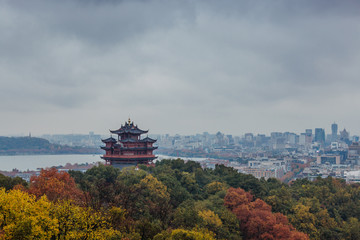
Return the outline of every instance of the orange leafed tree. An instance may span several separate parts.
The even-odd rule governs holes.
[[[296,231],[288,221],[287,217],[279,213],[271,213],[271,206],[260,199],[256,199],[249,193],[239,188],[230,188],[227,193],[224,200],[225,205],[235,214],[240,221],[240,227],[247,239],[283,240],[287,239],[298,240],[307,240],[309,239],[307,235],[301,232]]]
[[[50,201],[67,200],[73,200],[78,203],[81,203],[84,199],[84,193],[78,189],[74,180],[67,172],[59,172],[54,167],[49,169],[42,169],[39,176],[32,176],[30,180],[30,186],[28,192],[38,197],[44,196],[45,194]]]

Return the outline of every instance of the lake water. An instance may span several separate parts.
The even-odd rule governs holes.
[[[94,163],[99,162],[104,163],[106,162],[99,157],[102,155],[17,155],[13,156],[0,156],[0,170],[7,171],[11,171],[15,168],[21,171],[31,170],[35,170],[38,168],[45,168],[62,165],[63,166],[69,163],[73,164],[78,163],[78,164],[85,163]],[[162,155],[155,155],[159,158],[156,160],[169,159],[175,159],[179,157],[174,157]],[[205,158],[184,158],[180,157],[185,160],[191,160],[198,161],[205,160]]]
[[[207,159],[208,158],[204,158],[190,157],[184,157],[176,156],[178,157],[163,155],[155,155],[158,157],[157,160],[168,159],[175,159],[180,158],[184,160],[200,161],[203,161]]]
[[[38,168],[45,168],[55,166],[63,165],[63,167],[67,163],[75,164],[76,163],[80,164],[83,163],[93,163],[100,162],[104,163],[105,161],[100,158],[100,155],[17,155],[15,156],[0,156],[0,170],[6,171],[10,171],[15,168],[22,171],[31,170],[35,170]]]

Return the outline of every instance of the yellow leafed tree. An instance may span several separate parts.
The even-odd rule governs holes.
[[[207,229],[195,228],[191,230],[179,229],[175,229],[171,231],[163,231],[163,232],[156,235],[153,239],[156,240],[182,240],[186,239],[197,240],[215,240],[215,234]]]
[[[94,211],[90,208],[81,207],[76,205],[71,201],[67,200],[65,201],[61,201],[55,204],[53,210],[54,217],[56,217],[59,221],[59,233],[57,237],[59,239],[107,239],[114,236],[119,235],[120,233],[111,228],[109,222],[98,212]]]
[[[227,188],[226,184],[219,182],[215,181],[210,183],[205,186],[205,191],[206,189],[207,193],[211,194],[215,194],[217,192],[224,190],[228,189]]]
[[[297,229],[298,230],[308,234],[311,238],[312,239],[319,239],[320,237],[319,232],[315,225],[316,225],[316,216],[310,212],[310,207],[302,204],[297,204],[293,209],[294,214],[290,217],[291,222]]]
[[[36,200],[36,196],[20,190],[11,190],[7,192],[3,189],[0,189],[0,239],[92,239],[122,239],[123,235],[118,231],[112,228],[109,220],[98,212],[86,207],[82,207],[75,204],[70,200],[65,200],[54,203],[49,201],[45,195]]]
[[[214,211],[208,210],[202,210],[204,211],[200,211],[198,214],[207,226],[220,227],[222,224],[222,222],[218,215],[213,212]]]
[[[49,239],[58,233],[58,220],[49,216],[50,214],[52,203],[48,201],[46,197],[41,197],[37,202],[35,196],[31,195],[20,190],[12,190],[6,193],[5,189],[0,189],[0,239]]]
[[[149,174],[144,178],[140,181],[141,186],[148,188],[152,194],[152,195],[156,195],[159,198],[161,198],[167,201],[169,201],[170,197],[169,193],[167,191],[167,187],[161,182],[156,178]]]

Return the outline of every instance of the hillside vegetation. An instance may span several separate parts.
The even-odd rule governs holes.
[[[0,155],[10,155],[33,154],[72,154],[70,153],[89,154],[98,153],[101,151],[98,149],[78,147],[73,147],[55,144],[50,143],[48,140],[40,138],[32,137],[6,137],[0,136]]]
[[[342,180],[327,178],[314,181],[298,180],[290,185],[286,185],[275,179],[259,180],[250,175],[243,175],[232,168],[217,165],[215,169],[202,169],[198,163],[179,159],[158,161],[155,166],[140,165],[138,170],[131,168],[122,170],[102,165],[91,169],[84,173],[73,171],[69,173],[60,173],[53,169],[43,170],[39,176],[32,177],[30,185],[16,180],[17,185],[7,184],[0,194],[0,239],[152,239],[156,240],[185,239],[343,239],[360,239],[360,189],[358,184],[348,185]],[[5,177],[0,184],[7,182]]]

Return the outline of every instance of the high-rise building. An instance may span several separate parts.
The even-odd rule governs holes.
[[[346,142],[348,144],[350,143],[349,138],[350,135],[349,132],[348,133],[344,127],[344,130],[342,131],[340,131],[340,140]]]
[[[254,139],[254,137],[252,133],[246,133],[245,136],[245,141],[250,142],[252,142]]]
[[[305,132],[305,142],[307,145],[311,145],[313,139],[312,138],[312,129],[306,129]]]
[[[336,141],[338,137],[337,135],[338,129],[338,125],[335,123],[334,122],[331,126],[332,133],[331,136],[331,141],[334,142]]]
[[[315,137],[314,141],[319,143],[323,145],[325,142],[325,130],[322,128],[315,128]]]

